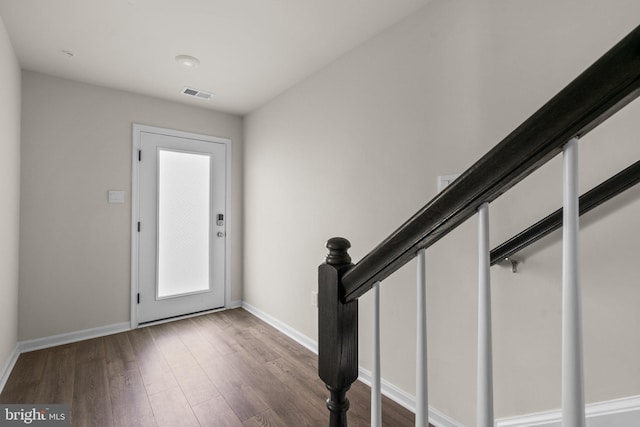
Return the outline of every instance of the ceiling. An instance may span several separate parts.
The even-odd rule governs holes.
[[[373,36],[424,6],[429,0],[54,0],[0,0],[0,16],[4,22],[22,68],[74,80],[162,98],[226,112],[243,115],[255,109]],[[204,100],[184,95],[180,91],[186,86],[215,94],[210,100]],[[189,68],[176,62],[175,57],[182,54],[192,55],[200,60],[200,66]]]

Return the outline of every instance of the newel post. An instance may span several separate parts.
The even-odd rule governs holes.
[[[345,238],[331,238],[326,245],[329,250],[325,263],[319,266],[318,301],[318,373],[330,392],[330,397],[327,401],[327,406],[330,412],[329,427],[347,427],[347,412],[349,408],[349,401],[346,397],[346,392],[358,377],[358,300],[344,304],[342,300],[344,292],[341,282],[342,275],[352,267],[351,259],[347,252],[351,245]]]

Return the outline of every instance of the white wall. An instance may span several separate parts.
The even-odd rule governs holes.
[[[245,118],[245,301],[316,340],[317,312],[311,306],[311,292],[317,288],[317,266],[325,257],[324,241],[336,235],[350,239],[355,262],[436,194],[435,176],[463,171],[639,23],[640,3],[630,0],[603,3],[595,0],[492,1],[436,0],[409,18],[366,43]],[[586,398],[593,402],[640,394],[640,334],[638,330],[640,293],[634,268],[640,253],[636,238],[639,234],[640,188],[583,218]],[[493,268],[495,392],[497,418],[554,409],[560,404],[560,245],[557,233],[525,252],[518,275],[503,267]],[[430,404],[466,425],[475,425],[476,277],[476,221],[472,219],[428,252]],[[410,393],[414,393],[414,267],[413,262],[382,284],[383,377]],[[495,246],[561,205],[559,159],[556,159],[526,180],[518,191],[511,191],[492,205],[491,235]],[[640,158],[636,124],[640,108],[637,102],[582,142],[582,188],[588,189]],[[370,369],[370,296],[361,298],[360,362]]]
[[[232,241],[232,302],[242,298],[241,230],[242,212],[242,121],[240,117],[192,107],[125,92],[74,82],[25,70],[23,74],[22,183],[20,250],[19,341],[130,321],[131,200],[131,186],[132,123],[138,123],[228,138],[232,139],[232,227],[230,234]],[[126,190],[126,204],[107,204],[107,193],[109,189]]]
[[[18,293],[19,217],[20,189],[20,107],[21,103],[20,86],[20,69],[3,22],[0,17],[0,83],[0,150],[0,297],[0,376],[16,345],[18,314],[17,307]]]

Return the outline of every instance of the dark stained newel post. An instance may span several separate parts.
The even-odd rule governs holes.
[[[327,401],[327,406],[330,411],[329,427],[347,427],[347,411],[349,407],[349,401],[346,397],[346,392],[358,376],[358,300],[346,304],[342,302],[344,292],[341,282],[342,275],[352,267],[351,259],[347,252],[351,245],[348,240],[341,238],[331,238],[326,245],[329,250],[325,263],[319,266],[318,301],[318,367],[319,375],[326,385],[330,392],[330,397]]]

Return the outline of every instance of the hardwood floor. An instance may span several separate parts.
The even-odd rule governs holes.
[[[201,426],[234,427],[278,426],[291,427],[328,425],[328,411],[324,405],[329,393],[317,375],[316,355],[242,309],[235,309],[148,327],[90,340],[21,354],[0,397],[0,403],[61,403],[70,405],[72,426]],[[348,394],[351,404],[349,426],[369,426],[369,388],[357,381]],[[397,427],[414,426],[414,414],[383,397],[383,425]]]

